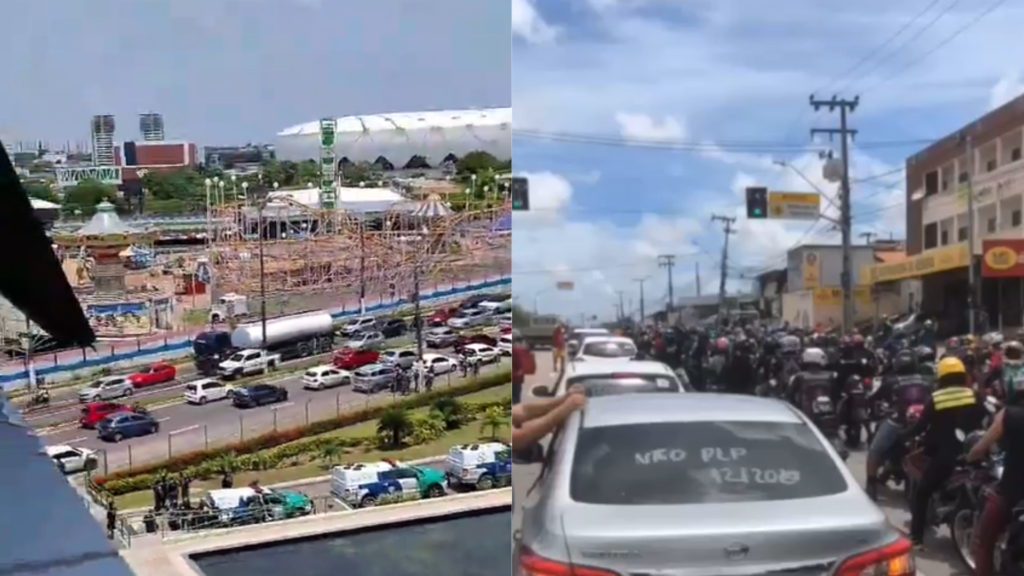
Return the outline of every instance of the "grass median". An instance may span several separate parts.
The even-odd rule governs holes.
[[[406,461],[446,455],[452,446],[480,441],[493,441],[495,423],[481,417],[469,421],[457,429],[446,432],[436,439],[395,449],[382,449],[376,446],[366,445],[344,448],[339,452],[326,451],[316,454],[306,454],[284,463],[289,465],[264,470],[239,472],[234,475],[234,485],[243,486],[255,481],[264,486],[319,477],[328,474],[332,465],[344,462],[377,461],[385,458]],[[372,420],[309,438],[333,438],[341,441],[371,437],[378,433],[381,420]],[[511,383],[506,385],[456,397],[461,403],[496,403],[511,397]],[[115,501],[121,510],[144,508],[152,506],[152,490],[140,490],[115,497]],[[199,499],[208,490],[219,488],[219,479],[212,478],[192,484],[192,496]],[[409,418],[426,417],[432,408],[424,407],[407,411]]]

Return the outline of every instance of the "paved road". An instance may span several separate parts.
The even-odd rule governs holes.
[[[943,529],[929,534],[926,541],[928,550],[917,554],[918,572],[927,576],[971,576],[957,558],[947,530]],[[527,492],[537,477],[539,466],[514,465],[513,470],[513,487],[515,503],[513,510],[513,530],[518,530],[521,524],[522,507],[531,505],[533,498],[527,498]],[[895,526],[901,529],[909,529],[909,512],[903,501],[900,490],[882,490],[880,497],[880,506]],[[546,354],[537,354],[537,374],[527,379],[523,398],[528,402],[531,398],[529,391],[535,385],[550,385],[553,381],[551,358]],[[854,452],[846,464],[863,486],[864,480],[865,456],[863,452]]]
[[[203,329],[193,329],[186,331],[168,332],[146,337],[124,339],[126,341],[107,341],[99,342],[96,346],[96,352],[90,349],[84,350],[85,358],[96,358],[110,355],[112,346],[117,351],[125,351],[129,348],[134,349],[141,343],[142,347],[153,346],[183,342]],[[36,368],[48,367],[56,363],[63,364],[71,364],[83,361],[83,350],[76,349],[62,352],[42,355],[36,358],[34,363]],[[495,279],[495,275],[467,281],[447,280],[437,280],[424,292],[433,292],[448,286],[463,286]],[[21,360],[14,359],[6,362],[0,362],[0,374],[23,372],[25,368]],[[339,303],[334,301],[328,309],[332,312],[338,312],[358,308],[359,304],[358,299],[354,300],[349,299]],[[368,303],[374,303],[371,298]]]
[[[152,414],[162,423],[158,434],[126,440],[117,445],[98,440],[94,432],[75,428],[45,435],[42,440],[49,445],[68,444],[104,451],[105,464],[101,461],[100,470],[118,470],[164,460],[170,455],[181,454],[248,438],[276,429],[283,429],[326,418],[366,406],[371,402],[385,402],[393,396],[389,393],[380,393],[373,396],[352,391],[350,387],[319,391],[303,389],[299,374],[270,381],[289,389],[289,402],[249,409],[239,409],[226,402],[211,403],[203,406],[180,404],[154,409]],[[442,389],[459,381],[459,375],[437,377],[434,389]],[[484,373],[496,370],[496,366],[484,367]],[[508,367],[507,360],[497,366]]]

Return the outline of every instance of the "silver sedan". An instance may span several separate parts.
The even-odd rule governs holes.
[[[709,394],[649,395],[590,398],[587,408],[571,417],[558,436],[552,439],[546,459],[541,449],[531,450],[533,460],[544,459],[544,468],[537,482],[535,499],[524,510],[518,562],[523,574],[584,574],[595,576],[694,574],[877,574],[913,576],[916,570],[910,543],[887,520],[885,515],[862,491],[826,438],[800,413],[784,403],[768,399]]]

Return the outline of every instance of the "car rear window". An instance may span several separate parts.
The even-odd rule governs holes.
[[[573,377],[566,380],[566,389],[578,384],[582,386],[586,395],[590,397],[610,396],[643,393],[680,393],[684,388],[676,377],[662,374],[656,375],[626,374],[606,374],[604,375],[592,375]]]
[[[760,502],[813,498],[841,493],[848,489],[846,481],[834,460],[813,432],[802,424],[766,422],[671,422],[585,428],[580,430],[570,480],[570,498],[581,503],[615,505],[673,505]]]
[[[197,386],[194,384],[188,384],[185,388],[186,392],[191,393],[196,393],[197,391]]]
[[[315,378],[319,377],[319,373],[315,371],[307,371],[304,376],[311,378]]]
[[[631,358],[637,354],[637,348],[632,343],[626,342],[602,341],[598,342],[586,343],[583,347],[581,354],[585,356],[605,358]]]

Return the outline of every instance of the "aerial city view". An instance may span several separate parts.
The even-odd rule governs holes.
[[[448,572],[493,573],[495,553],[506,570],[511,518],[511,468],[512,196],[523,184],[513,173],[508,12],[462,0],[427,6],[395,2],[369,9],[303,2],[130,5],[102,0],[88,7],[60,1],[56,12],[25,10],[23,31],[6,34],[0,45],[16,52],[31,31],[59,34],[67,43],[37,51],[31,65],[13,64],[20,89],[2,97],[3,195],[0,217],[8,245],[0,306],[0,381],[4,387],[5,453],[25,459],[13,466],[10,506],[26,519],[4,536],[3,570],[20,575],[71,566],[91,574],[228,576],[290,569],[311,576],[353,571],[363,574],[426,574],[446,565]],[[416,22],[387,43],[365,32],[385,21]],[[470,33],[448,17],[454,12],[477,23]],[[71,45],[80,66],[67,68]],[[383,555],[400,540],[404,553]]]

